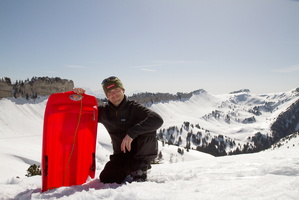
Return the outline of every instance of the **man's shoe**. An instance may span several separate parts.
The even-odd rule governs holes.
[[[132,178],[133,176],[133,181],[136,182],[145,182],[147,179],[147,171],[139,170],[135,170],[137,171],[133,171],[131,174]]]

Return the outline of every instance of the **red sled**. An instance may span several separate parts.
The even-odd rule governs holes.
[[[96,150],[97,127],[98,117],[98,106],[96,97],[84,94],[80,95],[70,91],[71,92],[57,93],[50,95],[46,107],[44,117],[44,119],[42,153],[42,192],[63,186],[80,185],[86,182],[89,177],[94,179],[96,166],[95,154]]]

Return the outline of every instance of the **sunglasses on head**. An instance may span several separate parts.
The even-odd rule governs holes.
[[[114,81],[119,79],[115,76],[111,76],[103,80],[101,84],[103,85],[108,81]]]

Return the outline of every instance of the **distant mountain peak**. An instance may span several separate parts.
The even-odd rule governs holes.
[[[230,94],[243,93],[250,93],[250,90],[248,89],[241,89],[236,91],[230,92]]]

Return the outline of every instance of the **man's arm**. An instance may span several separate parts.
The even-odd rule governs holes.
[[[137,117],[141,119],[141,121],[136,124],[127,131],[127,134],[133,139],[140,135],[156,131],[159,127],[160,128],[163,123],[163,120],[161,116],[155,112],[149,109],[144,106],[139,104],[135,107],[134,112],[137,116]]]
[[[139,135],[141,135],[147,133],[156,131],[163,124],[163,120],[162,117],[155,112],[139,104],[135,104],[134,110],[131,112],[135,113],[136,117],[140,119],[140,121],[128,130],[126,135],[122,141],[121,146],[121,151],[125,153],[131,150],[131,144],[133,140],[134,139]]]

